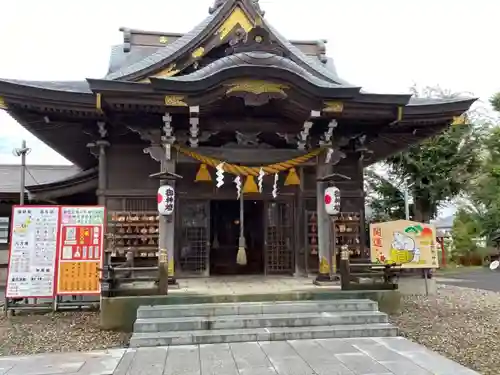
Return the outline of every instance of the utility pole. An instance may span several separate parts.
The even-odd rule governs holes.
[[[408,188],[405,184],[404,189],[404,196],[405,212],[405,216],[406,220],[410,220],[409,202],[409,197]]]
[[[31,149],[27,147],[26,142],[27,141],[23,140],[21,146],[21,148],[17,148],[13,150],[13,154],[16,156],[21,157],[21,167],[20,190],[20,195],[19,204],[24,206],[25,188],[26,184],[25,180],[26,166],[26,158],[27,154],[31,151]]]
[[[409,193],[409,189],[414,186],[414,182],[409,184],[405,181],[403,181],[402,186],[402,192],[404,196],[405,216],[406,220],[410,220],[410,210]]]

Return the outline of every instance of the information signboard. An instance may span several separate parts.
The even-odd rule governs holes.
[[[57,295],[91,295],[100,293],[100,273],[99,269],[102,265],[103,253],[105,208],[94,206],[81,207],[63,206],[61,210],[60,240],[58,256],[58,270]]]
[[[52,298],[54,294],[54,288],[59,222],[59,206],[14,206],[12,213],[12,225],[10,242],[9,263],[6,292],[6,298]]]
[[[401,268],[438,268],[438,248],[436,245],[436,231],[434,225],[404,220],[397,220],[388,222],[370,224],[371,258],[372,262],[380,264],[389,264],[394,263],[401,264]]]

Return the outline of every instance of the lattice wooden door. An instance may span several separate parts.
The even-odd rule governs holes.
[[[266,262],[266,274],[291,274],[294,270],[293,264],[294,258],[292,242],[293,236],[293,208],[291,203],[287,202],[269,202],[267,206],[266,219],[266,252],[265,256]]]
[[[209,254],[210,224],[209,201],[182,200],[179,205],[179,232],[179,247],[178,256],[181,272],[185,274],[208,275],[209,271]]]

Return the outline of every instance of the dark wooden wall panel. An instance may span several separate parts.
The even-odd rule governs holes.
[[[154,160],[147,154],[143,153],[143,146],[139,145],[133,146],[129,145],[125,146],[117,145],[112,145],[107,151],[108,173],[108,190],[148,189],[146,190],[156,189],[159,185],[159,180],[149,178],[149,175],[160,171],[160,163]]]

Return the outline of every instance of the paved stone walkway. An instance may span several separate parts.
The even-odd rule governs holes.
[[[83,353],[67,353],[17,357],[0,357],[0,375],[213,375],[381,375],[472,375],[477,373],[405,339],[398,338],[379,338],[300,340],[284,342],[258,342],[130,349],[116,349]]]

